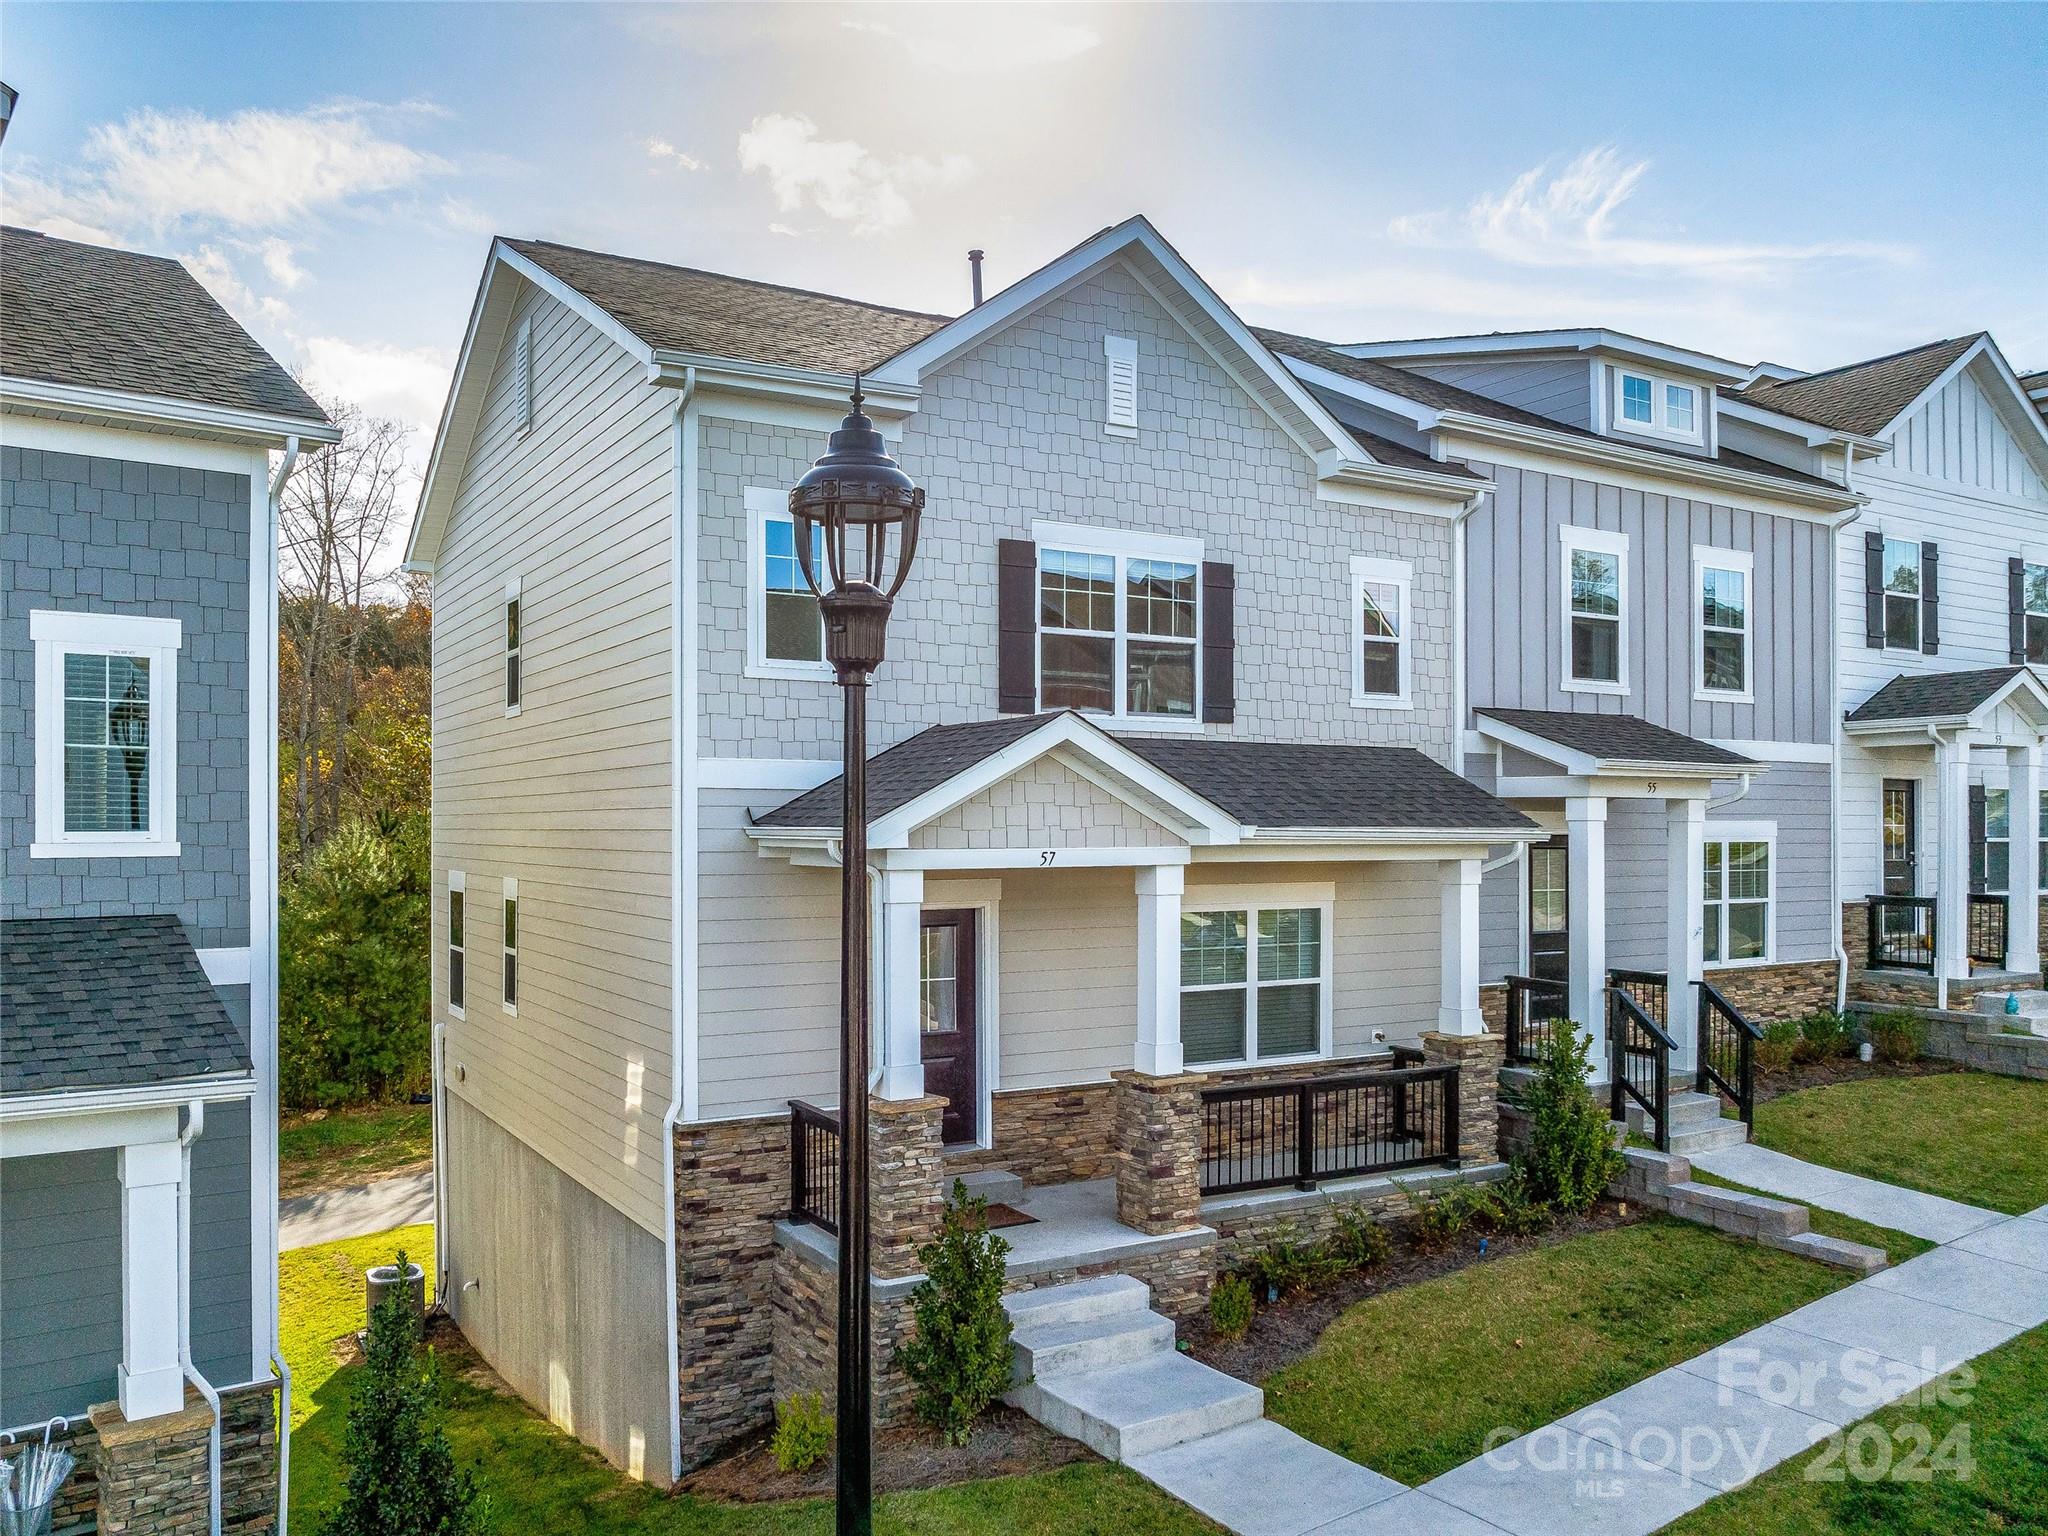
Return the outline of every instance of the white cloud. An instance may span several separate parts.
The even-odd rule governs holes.
[[[258,244],[257,251],[265,270],[275,282],[289,291],[298,287],[307,276],[304,270],[295,263],[293,245],[279,237],[266,237]]]
[[[293,318],[290,306],[277,297],[257,294],[238,274],[228,254],[216,245],[206,244],[179,257],[222,306],[242,324],[277,329],[287,326]]]
[[[1914,258],[1910,249],[1874,243],[1833,241],[1805,243],[1720,242],[1631,234],[1617,228],[1618,218],[1652,167],[1648,160],[1627,160],[1611,145],[1590,149],[1555,173],[1549,161],[1529,169],[1500,194],[1479,196],[1461,213],[1439,212],[1399,216],[1389,224],[1389,234],[1404,243],[1446,250],[1467,250],[1521,266],[1599,268],[1705,275],[1766,275],[1789,264],[1835,261],[1906,263]]]
[[[411,447],[416,458],[430,446],[452,375],[453,358],[435,347],[403,347],[374,342],[360,342],[328,334],[307,338],[301,349],[307,382],[316,392],[352,401],[370,415],[396,419],[416,429]]]
[[[765,173],[779,209],[792,213],[810,204],[827,217],[849,224],[856,234],[870,234],[904,225],[912,219],[911,192],[960,184],[974,173],[968,157],[954,152],[935,160],[922,156],[879,157],[853,140],[824,140],[813,122],[802,116],[776,113],[756,118],[737,144],[742,170]]]
[[[951,10],[932,8],[920,10],[915,28],[905,32],[876,20],[850,19],[841,21],[842,29],[882,39],[921,69],[949,72],[1010,70],[1067,62],[1099,47],[1103,38],[1093,28],[1048,18],[1046,10],[1032,6],[1020,21],[1018,14],[994,8],[963,7]]]
[[[673,168],[687,172],[701,171],[706,167],[703,161],[682,151],[668,141],[657,136],[650,136],[644,140],[644,148],[655,169]]]
[[[792,238],[804,238],[804,232],[785,223],[777,221],[769,223],[767,227],[768,232],[781,237]]]

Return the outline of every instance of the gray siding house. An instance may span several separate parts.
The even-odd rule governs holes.
[[[86,1462],[66,1510],[90,1514],[97,1472],[122,1459],[146,1463],[196,1439],[214,1469],[214,1515],[259,1522],[275,1500],[275,674],[273,453],[336,440],[323,412],[175,261],[0,230],[0,716],[9,746],[0,782],[0,1424],[20,1432],[65,1418]],[[98,1483],[180,1499],[141,1475]],[[219,1441],[245,1476],[219,1491]],[[131,1512],[101,1504],[99,1521],[118,1526]]]

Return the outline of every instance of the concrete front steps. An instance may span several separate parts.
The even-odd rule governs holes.
[[[1805,1205],[1696,1182],[1687,1157],[1631,1146],[1623,1151],[1627,1166],[1615,1193],[1674,1216],[1864,1276],[1885,1268],[1889,1258],[1883,1250],[1810,1231],[1810,1212]]]
[[[1263,1391],[1177,1353],[1174,1323],[1150,1309],[1149,1287],[1128,1276],[1110,1275],[1014,1294],[1003,1300],[1013,1326],[1015,1385],[1005,1400],[1050,1428],[1120,1462],[1230,1530],[1284,1536],[1310,1531],[1404,1492],[1403,1486],[1263,1420]]]
[[[1675,1089],[1669,1094],[1667,1110],[1670,1126],[1669,1150],[1674,1154],[1687,1155],[1747,1143],[1749,1136],[1748,1128],[1739,1120],[1723,1118],[1721,1100],[1717,1095],[1700,1093],[1688,1087],[1682,1091]],[[1626,1105],[1627,1127],[1632,1132],[1648,1136],[1648,1116],[1631,1098]]]

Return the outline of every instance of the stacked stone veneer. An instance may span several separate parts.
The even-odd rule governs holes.
[[[1459,1066],[1459,1161],[1462,1166],[1487,1165],[1497,1160],[1499,1140],[1498,1076],[1504,1059],[1504,1038],[1492,1033],[1468,1036],[1425,1033],[1420,1040],[1430,1063],[1453,1063]]]
[[[1114,1169],[1115,1147],[1110,1083],[998,1093],[993,1096],[991,1148],[945,1153],[946,1177],[978,1169],[999,1168],[1016,1173],[1029,1185],[1060,1184],[1108,1177]]]
[[[1200,1225],[1202,1136],[1200,1092],[1209,1080],[1200,1074],[1157,1076],[1130,1071],[1113,1074],[1113,1113],[1117,1154],[1115,1177],[1117,1219],[1126,1226],[1151,1235],[1190,1230]]]
[[[1760,1025],[1787,1019],[1800,1019],[1835,1007],[1836,963],[1830,959],[1763,966],[1710,969],[1705,972],[1706,979],[1751,1021]]]
[[[1320,1243],[1334,1236],[1343,1222],[1361,1217],[1387,1226],[1412,1216],[1415,1201],[1430,1193],[1459,1183],[1490,1182],[1506,1172],[1497,1162],[1469,1169],[1419,1168],[1311,1192],[1267,1191],[1209,1201],[1203,1219],[1218,1235],[1215,1263],[1219,1273],[1233,1268],[1258,1249],[1279,1239],[1309,1243]]]
[[[1867,908],[1863,903],[1845,902],[1842,908],[1842,940],[1849,959],[1848,1000],[1878,1005],[1924,1008],[1932,1005],[1937,994],[1934,977],[1926,973],[1867,968]],[[2014,984],[2012,976],[1980,976],[1950,978],[1947,990],[1949,1003],[1966,1005],[1981,992],[2009,990]],[[2025,978],[2021,985],[2037,984],[2030,978]]]
[[[278,1472],[277,1391],[268,1382],[221,1393],[221,1428],[222,1530],[230,1536],[256,1536],[274,1530],[277,1522]]]
[[[87,1415],[98,1438],[97,1475],[97,1528],[100,1536],[206,1536],[210,1523],[210,1446],[213,1416],[205,1401],[191,1392],[182,1411],[130,1422],[113,1401],[92,1406]]]

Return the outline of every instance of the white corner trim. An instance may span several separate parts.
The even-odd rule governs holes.
[[[252,980],[252,963],[250,947],[197,949],[195,953],[208,981],[216,987],[250,985]]]

